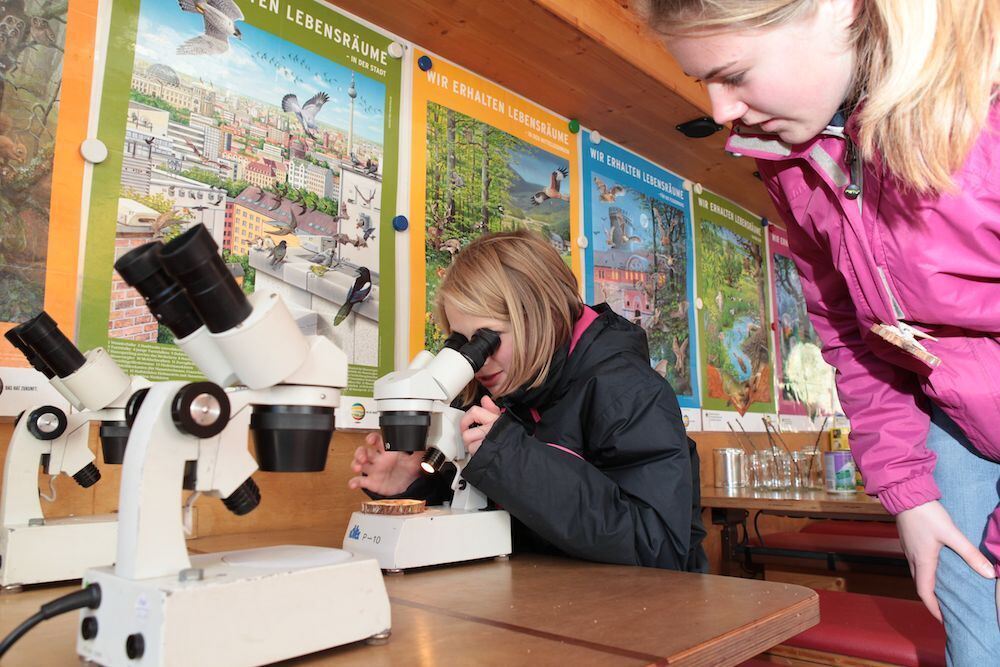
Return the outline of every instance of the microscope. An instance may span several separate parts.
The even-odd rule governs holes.
[[[101,479],[89,446],[90,424],[100,421],[100,437],[105,463],[121,464],[129,432],[124,415],[127,399],[135,390],[150,384],[143,379],[128,377],[101,347],[82,354],[45,311],[8,331],[5,336],[72,406],[72,410],[44,404],[19,415],[7,452],[0,495],[0,585],[6,590],[17,590],[23,585],[82,578],[85,569],[114,562],[117,534],[117,518],[114,514],[45,519],[40,502],[37,473],[40,464],[50,477],[51,501],[54,497],[54,478],[63,472],[85,489]]]
[[[356,512],[352,515],[344,541],[344,548],[354,553],[375,557],[382,569],[395,573],[412,568],[509,555],[511,551],[511,533],[510,516],[505,510],[487,509],[487,497],[463,479],[461,473],[469,459],[459,429],[464,412],[450,405],[499,345],[499,334],[480,328],[469,341],[460,334],[452,334],[438,355],[422,350],[406,370],[390,373],[375,382],[374,391],[385,449],[391,451],[415,452],[426,449],[421,466],[426,473],[436,473],[445,462],[453,462],[457,470],[452,486],[454,494],[450,505],[429,508],[417,514],[391,515]]]
[[[306,472],[323,470],[335,421],[335,410],[347,381],[347,355],[323,336],[303,336],[279,295],[260,291],[247,298],[229,273],[208,230],[198,224],[165,245],[155,242],[138,247],[115,262],[120,275],[142,295],[153,314],[187,346],[210,362],[201,368],[210,381],[158,383],[132,397],[131,427],[121,480],[118,551],[114,566],[90,569],[83,583],[100,585],[101,602],[95,609],[83,609],[77,651],[82,658],[110,667],[136,664],[231,667],[266,664],[364,639],[380,641],[388,637],[391,623],[388,598],[377,561],[337,549],[290,545],[188,556],[182,521],[182,488],[216,497],[236,516],[256,509],[262,496],[251,475],[256,471]],[[247,451],[248,430],[253,436],[257,460]]]

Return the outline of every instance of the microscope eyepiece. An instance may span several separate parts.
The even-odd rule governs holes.
[[[49,367],[44,362],[32,348],[20,337],[20,330],[25,324],[20,324],[7,331],[4,335],[7,340],[17,349],[23,354],[31,366],[36,370],[44,374],[47,379],[51,379],[55,376],[55,372]]]
[[[39,315],[16,327],[16,334],[24,344],[31,347],[44,365],[61,378],[65,378],[77,371],[86,361],[85,357],[67,337],[61,331],[56,323],[46,312],[42,311]]]
[[[469,341],[457,350],[468,360],[474,371],[479,371],[481,367],[485,364],[487,358],[497,350],[500,344],[500,335],[495,331],[488,329],[482,328],[477,330]]]
[[[460,348],[468,343],[468,338],[457,332],[452,332],[446,339],[443,345],[444,348],[452,349],[458,351]]]
[[[164,245],[157,240],[135,248],[118,259],[114,264],[115,269],[126,283],[138,291],[157,320],[170,329],[177,338],[183,339],[198,329],[204,324],[183,287],[165,269],[161,256]]]
[[[199,315],[212,333],[219,333],[230,330],[245,320],[252,313],[252,307],[226,266],[218,252],[218,247],[205,227],[199,223],[165,245],[159,253],[164,267],[185,289]]]

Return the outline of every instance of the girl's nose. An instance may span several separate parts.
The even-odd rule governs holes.
[[[713,118],[717,123],[722,124],[730,123],[744,117],[749,107],[721,83],[710,83],[707,87],[712,106]]]

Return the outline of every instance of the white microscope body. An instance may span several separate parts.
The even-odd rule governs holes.
[[[23,413],[16,423],[8,448],[0,491],[0,587],[16,591],[20,586],[81,578],[87,568],[114,563],[117,540],[117,516],[113,514],[52,518],[44,518],[38,486],[38,469],[41,463],[52,478],[64,472],[82,486],[89,487],[100,479],[89,444],[90,424],[95,421],[102,422],[101,433],[107,463],[116,463],[110,452],[115,450],[118,457],[126,436],[125,415],[126,401],[135,390],[150,384],[144,380],[127,376],[103,349],[98,348],[81,355],[45,313],[14,329],[7,337],[28,356],[33,365],[47,375],[51,384],[67,399],[75,411],[45,404]],[[58,353],[79,360],[69,366],[56,363],[64,371],[77,367],[60,378],[24,340],[16,339],[20,327],[39,322],[41,317],[47,321],[46,339],[62,348]]]
[[[429,508],[419,514],[403,515],[371,514],[356,512],[352,515],[344,541],[344,548],[354,553],[374,557],[384,570],[395,572],[413,568],[509,555],[511,551],[511,533],[510,516],[505,510],[487,509],[487,496],[462,479],[462,471],[469,460],[459,427],[464,411],[449,406],[496,346],[486,350],[478,363],[458,351],[457,346],[444,348],[436,355],[422,350],[406,370],[390,373],[376,381],[374,390],[386,450],[414,451],[428,447],[423,465],[426,471],[436,471],[444,461],[453,461],[457,470],[452,486],[454,494],[450,505]],[[429,418],[429,423],[421,429],[416,423]],[[406,425],[390,424],[396,417]]]
[[[279,471],[322,470],[334,424],[334,411],[347,380],[347,356],[326,338],[302,335],[280,297],[264,292],[249,297],[249,314],[234,325],[202,335],[202,345],[216,345],[216,376],[239,378],[240,386],[224,390],[213,382],[155,384],[142,400],[132,424],[121,481],[118,554],[114,566],[88,570],[83,583],[101,586],[101,606],[82,610],[77,652],[85,659],[107,666],[239,667],[266,664],[360,640],[387,638],[391,627],[389,602],[377,561],[340,550],[307,546],[281,546],[188,556],[182,520],[182,487],[221,498],[229,509],[240,516],[256,508],[261,496],[251,477],[259,465],[246,448],[248,431],[254,434],[261,469]],[[196,227],[164,248],[164,254],[178,241],[214,245],[203,228]]]

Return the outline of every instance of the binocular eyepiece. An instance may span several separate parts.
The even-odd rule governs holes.
[[[5,338],[24,355],[31,365],[50,379],[56,376],[63,378],[70,376],[85,364],[86,359],[76,346],[62,333],[56,322],[43,310],[34,317],[12,328],[5,333]]]
[[[119,258],[113,266],[126,283],[138,291],[155,317],[179,339],[183,339],[204,325],[213,333],[225,332],[243,322],[251,313],[252,307],[229,271],[218,252],[218,247],[211,235],[203,225],[197,224],[166,244],[155,241],[140,246]]]

